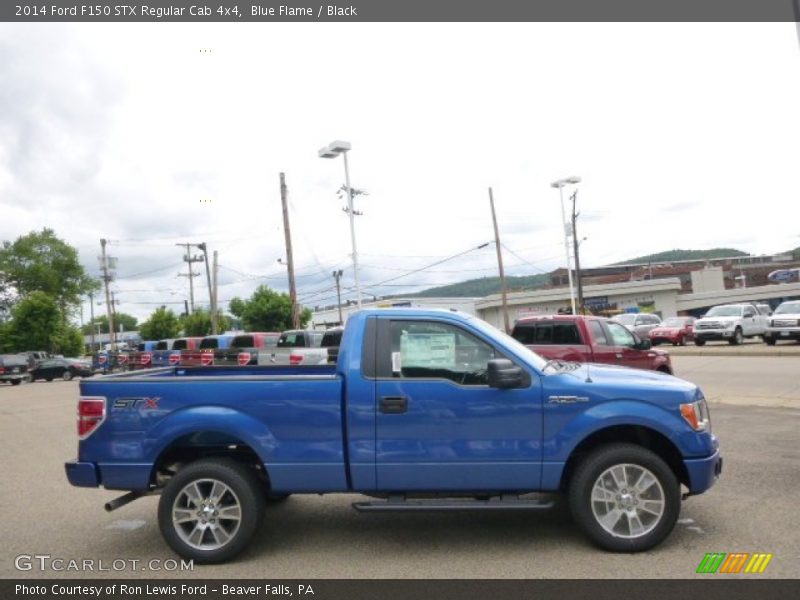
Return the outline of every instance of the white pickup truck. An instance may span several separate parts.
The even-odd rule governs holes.
[[[328,360],[328,352],[326,348],[321,347],[323,332],[310,330],[290,330],[282,333],[275,347],[261,349],[258,354],[258,364],[265,365],[311,365],[326,364]]]
[[[714,306],[701,318],[694,323],[694,343],[698,346],[703,346],[708,340],[726,340],[733,345],[741,344],[744,339],[759,336],[763,337],[767,330],[768,315],[761,314],[755,305],[747,303]]]

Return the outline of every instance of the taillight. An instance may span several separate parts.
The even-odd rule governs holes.
[[[305,357],[301,354],[290,354],[289,357],[289,363],[292,365],[298,365],[302,363],[304,358]]]
[[[106,413],[106,401],[105,397],[79,397],[77,423],[78,435],[81,440],[85,439],[94,432],[105,419]]]
[[[5,368],[4,367],[0,367],[0,374],[3,374],[5,372]]]

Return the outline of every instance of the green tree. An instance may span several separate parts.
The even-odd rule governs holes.
[[[147,320],[140,325],[139,330],[140,336],[145,340],[159,340],[173,338],[177,337],[180,327],[179,321],[173,311],[162,306],[153,312]]]
[[[34,291],[17,303],[12,311],[12,320],[4,326],[3,345],[5,351],[19,352],[27,350],[43,350],[68,356],[76,356],[83,353],[83,338],[79,330],[67,322],[61,310],[52,296],[40,291]]]
[[[252,331],[282,331],[292,328],[291,301],[287,293],[279,293],[261,284],[247,301],[239,298],[233,298],[228,305],[231,313],[241,319],[245,329]],[[303,327],[311,320],[312,312],[307,308],[301,310],[300,320]]]
[[[211,317],[211,313],[204,309],[196,309],[192,314],[183,316],[180,321],[183,331],[186,336],[205,336],[210,335],[212,330]],[[218,331],[222,332],[230,328],[230,318],[220,313],[218,315]]]
[[[98,282],[88,276],[79,261],[77,250],[56,236],[53,230],[46,228],[39,232],[32,232],[18,238],[13,242],[4,241],[0,250],[0,291],[6,297],[11,289],[19,301],[27,297],[34,292],[42,292],[52,297],[64,314],[79,304],[81,297],[91,290],[98,289]]]
[[[115,331],[119,332],[121,323],[124,331],[135,331],[139,321],[133,316],[126,313],[117,312],[114,316]],[[98,332],[97,324],[100,326],[100,333],[109,333],[108,320],[107,315],[97,316],[91,323],[86,323],[83,327],[83,334],[90,335],[92,331],[92,327],[94,324],[94,333]]]

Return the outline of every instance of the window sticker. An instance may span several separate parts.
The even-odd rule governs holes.
[[[440,333],[434,334],[420,333],[416,334],[403,332],[401,337],[400,356],[402,367],[407,368],[421,367],[426,368],[454,369],[456,365],[456,346],[454,333]]]
[[[392,368],[392,373],[401,373],[402,367],[401,352],[391,352]]]

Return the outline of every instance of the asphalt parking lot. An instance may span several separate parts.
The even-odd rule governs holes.
[[[241,558],[230,564],[196,568],[191,576],[222,578],[484,578],[628,578],[696,578],[695,571],[706,552],[767,552],[775,555],[762,577],[796,577],[800,571],[800,535],[797,531],[797,500],[800,496],[800,361],[796,358],[675,356],[676,372],[701,385],[712,404],[712,424],[722,443],[725,465],[722,479],[707,494],[686,500],[675,532],[659,548],[637,555],[614,555],[591,547],[573,524],[563,506],[541,513],[496,513],[358,514],[349,506],[359,496],[293,497],[282,504],[269,507],[261,535]],[[187,572],[142,570],[151,559],[176,559],[161,539],[156,522],[157,498],[144,498],[112,513],[105,513],[102,504],[120,493],[70,487],[64,476],[62,463],[76,454],[75,411],[78,383],[58,381],[0,387],[0,444],[5,462],[0,498],[5,511],[0,577],[187,577]],[[41,554],[68,560],[140,560],[136,567],[101,573],[17,571],[15,556]]]

